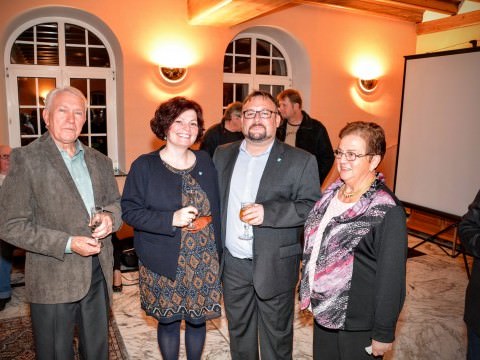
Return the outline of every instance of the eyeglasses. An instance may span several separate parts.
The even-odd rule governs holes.
[[[243,111],[243,117],[247,119],[253,119],[258,113],[260,118],[266,120],[271,118],[272,114],[278,114],[276,113],[278,112],[266,109],[265,109],[257,111],[253,110],[247,110]]]
[[[8,160],[10,159],[10,155],[8,154],[2,154],[1,156],[0,154],[0,159],[3,160]]]
[[[351,151],[349,151],[343,152],[338,149],[336,149],[335,151],[334,149],[334,154],[335,158],[340,159],[343,157],[341,156],[345,156],[346,160],[349,161],[355,161],[357,157],[358,158],[361,158],[367,156],[371,156],[376,155],[371,153],[363,154],[357,154]]]

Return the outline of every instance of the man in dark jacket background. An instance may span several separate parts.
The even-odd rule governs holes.
[[[282,123],[277,129],[276,135],[278,139],[292,146],[300,148],[307,151],[315,156],[317,161],[320,181],[322,185],[330,170],[334,161],[333,149],[325,126],[319,121],[310,117],[306,112],[302,110],[302,99],[299,92],[293,89],[287,89],[277,95],[279,110],[283,119]]]
[[[234,102],[229,104],[225,110],[224,115],[220,123],[213,125],[208,129],[203,137],[200,149],[207,151],[212,158],[217,146],[240,140],[244,137],[241,131],[241,120],[242,102]]]

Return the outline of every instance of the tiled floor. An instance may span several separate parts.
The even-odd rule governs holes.
[[[467,278],[461,256],[454,258],[449,257],[434,244],[427,243],[416,248],[428,255],[409,258],[407,265],[407,298],[397,327],[396,340],[393,351],[387,355],[385,359],[407,360],[423,359],[448,360],[465,358],[466,338],[466,330],[462,319],[465,288],[467,283]],[[123,273],[124,281],[123,293],[114,294],[113,312],[131,359],[161,359],[156,340],[156,321],[145,316],[139,305],[138,289],[137,285],[125,286],[129,283],[135,285],[138,273],[134,272]],[[222,360],[229,359],[227,320],[223,317],[209,323],[203,358],[211,360]],[[308,315],[296,311],[294,329],[294,359],[311,359],[312,321]],[[0,314],[0,319],[28,313],[28,308],[24,303],[24,287],[15,287],[12,300]],[[12,281],[22,281],[21,274],[15,273]],[[420,241],[412,237],[410,246]],[[181,359],[186,359],[182,346]]]

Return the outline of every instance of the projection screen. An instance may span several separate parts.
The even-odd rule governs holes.
[[[421,208],[446,215],[462,216],[480,188],[480,48],[469,49],[405,57],[405,66],[401,118],[398,144],[397,165],[395,176],[394,192],[400,200],[409,206]]]

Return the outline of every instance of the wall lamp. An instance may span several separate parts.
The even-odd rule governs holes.
[[[187,73],[187,68],[185,67],[178,67],[174,68],[170,67],[159,66],[159,71],[163,79],[171,83],[176,83],[180,82],[186,77]]]
[[[377,87],[378,83],[378,79],[363,79],[359,78],[358,80],[358,84],[362,92],[369,94],[373,92]]]

